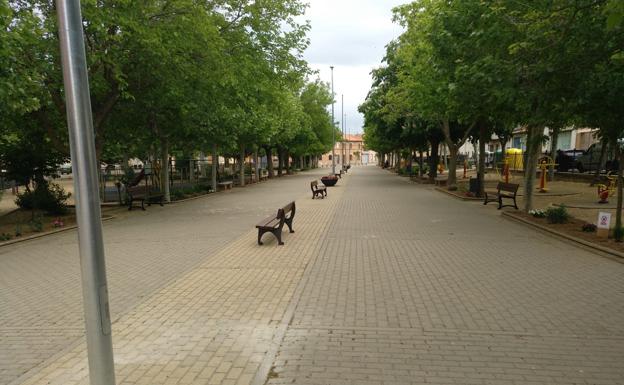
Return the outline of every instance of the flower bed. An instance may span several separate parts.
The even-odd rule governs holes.
[[[565,223],[550,223],[546,215],[541,217],[519,211],[508,211],[505,214],[520,218],[531,223],[543,226],[568,236],[588,242],[623,253],[624,253],[624,242],[617,242],[611,238],[601,238],[596,235],[595,226],[591,226],[586,222],[570,216]],[[540,215],[544,215],[538,212],[540,211],[545,214],[545,211],[540,210],[535,210]]]

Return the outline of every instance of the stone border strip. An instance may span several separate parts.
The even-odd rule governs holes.
[[[624,264],[624,253],[581,239],[579,239],[569,235],[539,224],[534,223],[530,221],[515,215],[511,212],[503,211],[501,216],[506,218],[523,224],[528,227],[539,230],[563,239],[573,241],[572,244],[581,248],[596,252],[602,256],[616,262]]]
[[[32,235],[26,237],[22,237],[6,241],[0,243],[0,247],[7,246],[43,237],[48,236],[67,231],[75,229],[79,226],[76,225],[69,226],[50,231]],[[102,217],[102,222],[103,222],[117,218],[114,216]]]
[[[483,201],[483,198],[475,197],[464,197],[454,194],[453,193],[449,191],[439,187],[435,187],[434,190],[441,192],[460,200],[465,201]]]

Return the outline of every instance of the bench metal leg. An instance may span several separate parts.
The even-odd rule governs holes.
[[[284,245],[284,242],[282,240],[282,232],[281,228],[275,231],[274,234],[276,237],[278,241],[278,245]]]
[[[261,238],[264,233],[264,231],[260,230],[258,232],[258,245],[263,245],[263,241],[262,243]]]
[[[289,230],[290,233],[294,233],[294,230],[292,228],[292,221],[293,223],[292,219],[294,218],[290,218],[290,220],[285,220],[285,224],[288,226]],[[281,234],[281,229],[280,232]]]

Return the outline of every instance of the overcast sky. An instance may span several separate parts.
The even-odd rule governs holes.
[[[341,95],[344,94],[344,109],[347,126],[351,134],[362,132],[363,117],[356,109],[364,100],[371,85],[370,71],[380,65],[385,52],[385,47],[390,40],[398,36],[402,31],[401,27],[392,22],[392,8],[410,1],[404,0],[308,0],[309,6],[305,18],[311,21],[311,30],[308,35],[310,39],[310,46],[305,53],[305,58],[313,69],[318,70],[321,80],[330,82],[331,78],[330,66],[334,65],[334,91],[336,95],[335,120],[341,122]]]

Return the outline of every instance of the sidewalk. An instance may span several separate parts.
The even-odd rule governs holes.
[[[434,384],[624,384],[624,285],[622,265],[502,219],[496,211],[450,199],[426,186],[414,184],[372,166],[352,169],[325,200],[310,200],[308,173],[219,195],[219,201],[208,199],[147,211],[145,215],[125,218],[123,224],[107,223],[107,246],[113,266],[110,282],[117,384]],[[88,384],[84,344],[80,338],[8,384]],[[180,262],[194,254],[186,268],[163,285],[154,284],[139,298],[126,301],[126,310],[114,309],[127,296],[113,288],[133,289],[115,276],[157,253],[161,259]],[[259,220],[264,213],[252,206],[277,207],[274,201],[284,201],[287,194],[298,202],[293,234],[287,234],[279,248],[268,234],[264,246],[257,246],[250,209]],[[37,301],[49,300],[51,315],[61,313],[64,305],[79,311],[74,285],[51,301],[44,294],[28,293],[32,301],[21,309],[20,317],[49,331],[59,326],[33,310]],[[17,258],[30,252],[16,248],[0,252],[0,281],[9,298],[26,297],[26,286],[19,291],[6,283],[8,266],[16,273],[27,267],[41,280],[48,268]],[[0,316],[13,304],[1,296]],[[157,274],[135,270],[124,279]],[[54,244],[72,254],[76,245]],[[74,319],[74,331],[79,334],[81,319]],[[222,242],[216,248],[208,233]],[[230,228],[230,237],[218,238]],[[148,234],[138,231],[152,225]],[[1,343],[0,359],[7,344]],[[42,240],[38,246],[50,249]],[[144,253],[136,244],[150,250]],[[49,287],[54,281],[40,284]]]

